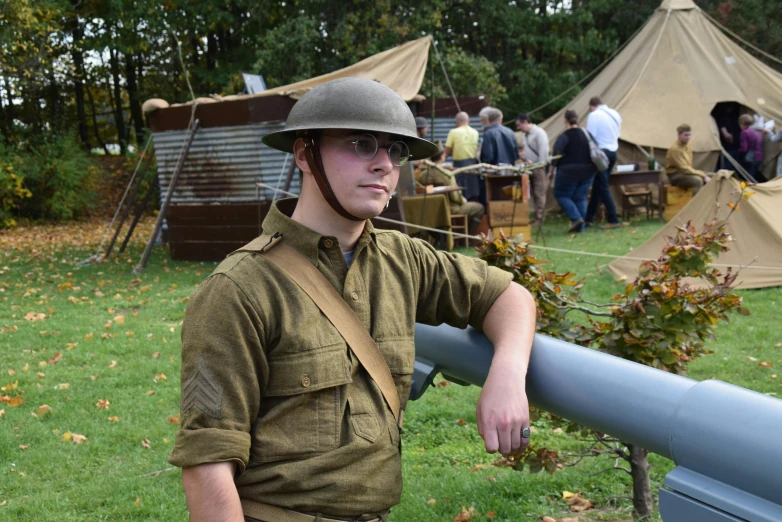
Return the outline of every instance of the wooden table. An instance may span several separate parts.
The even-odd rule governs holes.
[[[651,171],[648,170],[636,171],[621,173],[614,172],[609,177],[609,186],[617,186],[643,184],[655,184],[658,188],[658,214],[660,222],[664,220],[665,198],[663,176],[663,170],[657,170]]]

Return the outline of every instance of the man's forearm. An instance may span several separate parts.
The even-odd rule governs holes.
[[[213,521],[218,522],[243,522],[244,518],[238,493],[233,480],[235,468],[235,464],[230,462],[206,464],[183,469],[182,478],[191,522]]]
[[[515,283],[511,283],[493,304],[485,318],[483,325],[483,331],[492,342],[495,349],[495,358],[511,359],[525,375],[527,367],[536,325],[536,308],[534,299],[526,289]]]

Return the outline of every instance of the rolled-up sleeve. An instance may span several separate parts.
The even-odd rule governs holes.
[[[512,281],[512,274],[494,267],[479,259],[436,250],[427,243],[419,240],[410,240],[417,266],[419,288],[416,321],[424,324],[437,325],[445,323],[458,328],[464,328],[468,325],[481,330],[485,318],[493,303]]]
[[[242,290],[226,275],[214,274],[204,282],[191,298],[182,327],[181,424],[169,462],[178,467],[189,467],[207,463],[234,461],[241,473],[249,460],[251,441],[250,433],[253,421],[258,415],[263,385],[268,375],[268,365],[262,347],[262,324],[255,308]]]

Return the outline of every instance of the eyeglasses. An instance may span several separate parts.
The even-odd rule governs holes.
[[[373,134],[365,133],[354,139],[346,138],[324,134],[326,136],[353,144],[355,149],[355,153],[359,158],[367,160],[372,159],[376,154],[379,148],[383,148],[387,150],[389,158],[392,164],[396,166],[402,166],[407,162],[410,156],[409,148],[405,142],[401,141],[397,141],[385,146],[380,146],[376,138]]]

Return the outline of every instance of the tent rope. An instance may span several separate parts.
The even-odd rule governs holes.
[[[782,64],[782,60],[760,49],[744,39],[740,36],[723,25],[700,8],[696,6],[696,9],[702,14],[710,21],[747,46],[752,49],[761,54],[767,58],[777,63]]]
[[[569,254],[590,256],[603,258],[631,260],[636,261],[656,261],[658,258],[645,258],[611,254],[603,254],[585,251],[571,250],[552,247],[548,247],[534,244],[529,247],[535,249]],[[481,236],[465,234],[428,227],[421,225],[378,216],[372,219],[380,221],[407,226],[440,234],[449,235],[455,238],[471,239],[479,241],[484,240]],[[771,266],[759,266],[751,265],[745,266],[725,264],[711,263],[710,266],[717,267],[733,268],[738,267],[745,269],[756,269],[778,271],[782,271],[782,266],[775,267]],[[285,195],[296,198],[300,195],[280,189],[279,191]],[[263,188],[274,189],[275,187],[257,181],[256,185]]]
[[[461,112],[461,109],[454,91],[444,64],[437,47],[437,41],[432,36],[433,43],[433,47],[435,51],[438,60],[440,64],[448,86],[455,104],[458,111]]]
[[[548,106],[561,98],[574,89],[582,84],[600,70],[628,45],[646,26],[648,23],[648,19],[647,22],[643,24],[617,49],[607,58],[578,82],[554,98],[540,106],[530,111],[526,112],[528,116]],[[514,111],[515,109],[509,107],[505,107]],[[520,113],[525,111],[516,111]]]

